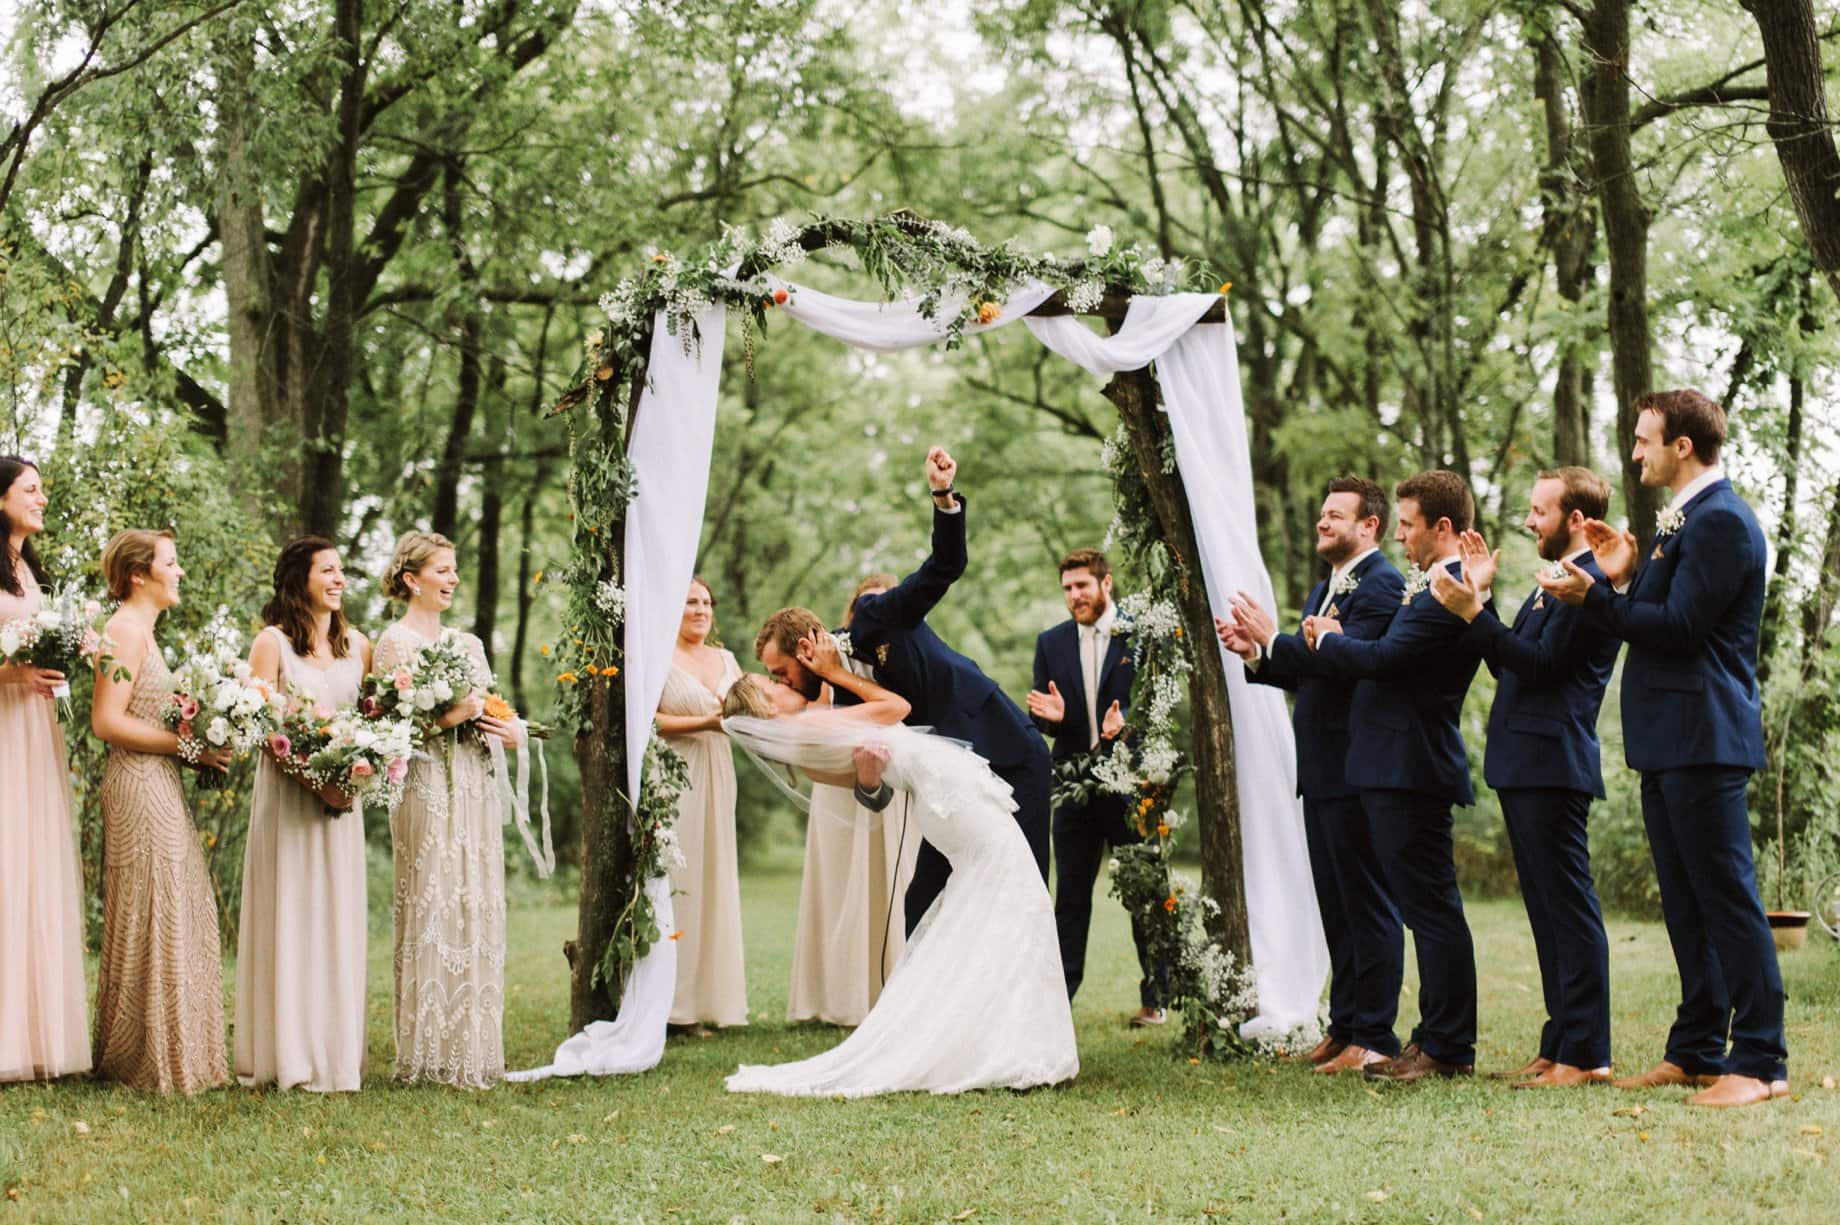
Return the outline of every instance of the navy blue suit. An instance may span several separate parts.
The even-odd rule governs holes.
[[[1052,829],[1055,875],[1055,917],[1068,996],[1072,1000],[1082,982],[1092,909],[1092,894],[1107,846],[1138,844],[1144,838],[1127,819],[1125,797],[1098,791],[1083,803],[1065,803],[1054,808]],[[1078,757],[1092,751],[1108,755],[1115,741],[1101,739],[1095,749],[1090,744],[1080,630],[1071,618],[1038,635],[1033,670],[1033,689],[1046,693],[1051,681],[1066,703],[1063,720],[1054,723],[1034,717],[1035,724],[1051,738],[1054,761]],[[1117,701],[1121,712],[1128,712],[1135,669],[1127,636],[1115,633],[1103,645],[1094,710],[1101,723],[1110,705]],[[1140,1001],[1144,1007],[1162,1007],[1167,995],[1169,969],[1150,958],[1146,917],[1132,915],[1132,929],[1140,966]]]
[[[1327,670],[1298,634],[1275,635],[1264,661],[1247,669],[1248,680],[1292,691],[1299,794],[1303,797],[1304,824],[1314,886],[1331,962],[1329,1037],[1339,1042],[1396,1056],[1400,1047],[1394,1030],[1404,966],[1403,935],[1398,910],[1382,876],[1369,826],[1356,791],[1344,778],[1349,738],[1349,710],[1356,682]],[[1381,637],[1399,609],[1403,583],[1397,569],[1376,550],[1353,568],[1354,589],[1330,600],[1328,612],[1339,619],[1347,636],[1367,641]],[[1316,584],[1304,606],[1305,618],[1323,610],[1329,579]]]
[[[1667,1043],[1666,1059],[1694,1074],[1732,1073],[1772,1081],[1786,1076],[1782,981],[1771,933],[1757,892],[1745,790],[1750,773],[1765,763],[1756,663],[1766,576],[1766,545],[1752,510],[1722,478],[1681,506],[1685,519],[1677,532],[1657,538],[1652,555],[1641,563],[1626,596],[1599,582],[1588,590],[1583,607],[1590,621],[1629,643],[1621,697],[1627,764],[1642,772],[1643,812],[1669,934],[1682,982],[1682,1000]]]
[[[907,724],[931,728],[938,734],[967,742],[1012,788],[1018,806],[1015,815],[1046,881],[1048,872],[1051,771],[1048,749],[1026,716],[974,662],[948,647],[924,620],[967,566],[966,506],[953,513],[934,510],[931,552],[917,570],[888,591],[859,598],[850,627],[853,657],[873,665],[877,682],[910,702]],[[950,864],[933,846],[922,842],[905,902],[907,929],[910,933],[950,876]]]
[[[1411,1038],[1427,1055],[1443,1063],[1473,1067],[1476,1024],[1476,984],[1473,946],[1455,876],[1451,806],[1473,803],[1466,751],[1459,729],[1459,713],[1480,657],[1461,643],[1469,625],[1440,606],[1427,588],[1398,609],[1384,636],[1367,642],[1336,633],[1319,639],[1317,652],[1325,669],[1359,679],[1350,706],[1350,744],[1344,776],[1359,792],[1385,879],[1406,925],[1412,929],[1420,971],[1420,1020]],[[1460,566],[1450,565],[1452,577],[1460,577]]]
[[[1489,716],[1484,778],[1498,793],[1535,942],[1547,1017],[1539,1040],[1539,1057],[1592,1070],[1610,1064],[1610,1013],[1608,943],[1590,869],[1587,822],[1592,799],[1604,797],[1596,722],[1621,643],[1599,626],[1586,624],[1584,611],[1547,596],[1536,585],[1509,628],[1488,612],[1473,620],[1464,641],[1479,652],[1500,683]],[[1575,561],[1601,584],[1605,579],[1588,550]]]

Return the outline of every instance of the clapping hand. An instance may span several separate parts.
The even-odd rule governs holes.
[[[1482,534],[1474,530],[1465,530],[1459,537],[1459,553],[1464,583],[1477,593],[1486,593],[1491,589],[1498,568],[1500,557],[1499,549],[1490,551]]]
[[[1234,620],[1246,635],[1258,646],[1267,646],[1276,635],[1276,623],[1274,618],[1246,592],[1240,591],[1229,601]]]
[[[1577,566],[1575,562],[1566,559],[1562,564],[1566,573],[1560,577],[1553,577],[1544,569],[1537,575],[1537,581],[1545,594],[1570,605],[1582,605],[1589,590],[1595,581],[1591,575]]]
[[[1313,650],[1318,650],[1325,635],[1343,632],[1339,619],[1320,615],[1307,618],[1304,624],[1304,635],[1307,645]]]
[[[1258,656],[1258,645],[1250,639],[1242,628],[1235,623],[1220,617],[1215,617],[1216,632],[1223,648],[1249,662]]]
[[[1585,536],[1596,562],[1613,586],[1622,587],[1632,580],[1637,564],[1637,548],[1635,536],[1627,530],[1619,531],[1600,520],[1588,520],[1584,525]]]
[[[1120,701],[1114,700],[1102,716],[1100,734],[1102,739],[1109,740],[1117,738],[1127,727],[1120,709]]]
[[[1027,696],[1027,705],[1030,714],[1051,724],[1059,724],[1065,717],[1065,701],[1052,679],[1049,683],[1047,694],[1032,689]]]

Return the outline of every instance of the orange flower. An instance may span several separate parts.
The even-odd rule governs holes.
[[[670,940],[675,941],[679,939],[683,933],[681,929],[672,932],[669,938]]]
[[[503,721],[509,721],[517,717],[517,712],[505,698],[498,694],[494,693],[486,695],[483,713],[489,717]]]
[[[1173,913],[1177,908],[1178,903],[1176,897],[1172,894],[1166,898],[1163,907],[1166,912]]]
[[[619,668],[616,666],[610,666],[603,670],[603,675],[611,677],[619,675]]]
[[[1178,638],[1182,637],[1183,633],[1183,629],[1180,625],[1174,628],[1174,636]]]
[[[560,683],[566,683],[573,684],[579,682],[579,677],[572,671],[566,671],[557,675],[556,680]]]
[[[653,255],[653,262],[662,264],[668,261],[668,255],[663,252],[658,252]]]
[[[539,648],[540,655],[545,658],[549,657],[551,653],[551,649],[549,644],[542,644]]]
[[[775,290],[772,296],[774,303],[778,305],[785,305],[789,300],[789,294],[783,287]]]
[[[979,302],[977,309],[977,319],[980,324],[989,325],[1001,316],[1001,308],[998,303],[990,301]]]
[[[590,663],[585,666],[585,671],[591,676],[599,675],[599,670],[596,665]]]
[[[1165,823],[1159,823],[1156,827],[1156,831],[1159,837],[1167,837],[1170,832],[1170,827]]]
[[[1219,288],[1219,293],[1223,295],[1227,294],[1231,289],[1233,284],[1230,280],[1222,283]]]

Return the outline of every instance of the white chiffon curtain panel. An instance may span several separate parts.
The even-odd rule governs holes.
[[[1045,346],[1098,375],[1156,365],[1199,540],[1203,573],[1217,613],[1238,589],[1276,605],[1257,543],[1249,453],[1231,324],[1196,323],[1220,298],[1209,293],[1134,298],[1118,333],[1105,338],[1073,317],[1029,317],[1054,290],[1032,281],[1012,292],[996,321],[964,329],[971,335],[1022,321]],[[683,597],[694,569],[711,464],[726,311],[718,306],[698,318],[699,345],[668,333],[662,312],[657,318],[631,449],[639,485],[626,525],[626,703],[629,794],[637,798],[644,751],[669,668]],[[1314,1020],[1328,966],[1296,800],[1292,734],[1281,693],[1247,683],[1236,659],[1226,667],[1236,742],[1250,935],[1261,1014],[1243,1028],[1248,1036],[1282,1033]],[[545,1074],[628,1072],[654,1066],[661,1055],[674,981],[674,945],[662,940],[630,971],[619,1018],[569,1039]],[[886,353],[940,342],[965,304],[964,296],[943,298],[929,319],[914,299],[889,303],[861,302],[781,281],[791,298],[778,312],[855,347]],[[670,930],[668,889],[663,894],[663,930]]]

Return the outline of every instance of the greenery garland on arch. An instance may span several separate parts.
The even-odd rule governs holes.
[[[1014,242],[987,247],[963,229],[906,213],[867,219],[815,218],[801,225],[777,220],[758,238],[735,228],[692,258],[661,250],[599,301],[607,323],[592,335],[574,385],[553,411],[568,414],[574,549],[566,572],[569,630],[557,658],[562,711],[575,730],[583,781],[582,901],[577,939],[569,949],[574,975],[571,1027],[612,1015],[622,974],[663,936],[642,885],[666,866],[675,847],[670,825],[683,776],[681,762],[653,736],[637,820],[625,794],[621,625],[624,515],[639,485],[627,454],[657,319],[688,348],[700,342],[696,320],[716,303],[741,315],[750,371],[756,342],[789,293],[767,270],[794,267],[818,251],[848,252],[889,298],[916,296],[928,318],[949,307],[944,343],[956,348],[967,326],[1000,318],[1010,292],[1032,278],[1057,289],[1037,313],[1103,314],[1118,320],[1131,295],[1231,289],[1200,269],[1137,246],[1118,246],[1109,227],[1094,227],[1079,258],[1027,252]],[[1144,566],[1151,588],[1124,605],[1138,632],[1139,674],[1133,697],[1134,744],[1069,786],[1098,786],[1134,797],[1133,818],[1164,834],[1145,850],[1122,858],[1112,886],[1152,919],[1156,943],[1176,966],[1178,998],[1189,1018],[1187,1047],[1209,1054],[1236,1049],[1235,1027],[1250,1009],[1244,969],[1207,919],[1220,908],[1170,874],[1169,855],[1181,818],[1167,807],[1189,762],[1178,740],[1178,711],[1192,671],[1192,637],[1185,640],[1177,588],[1195,578],[1166,542],[1144,486],[1146,470],[1122,428],[1105,450],[1119,503],[1111,534]],[[1174,474],[1173,444],[1164,428],[1157,469]]]

